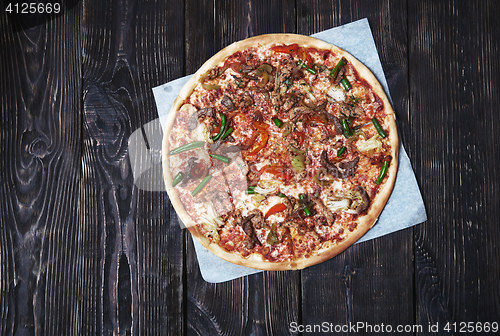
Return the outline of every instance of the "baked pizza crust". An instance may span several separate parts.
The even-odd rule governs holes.
[[[399,141],[394,112],[388,98],[379,82],[370,70],[363,64],[350,54],[342,49],[313,37],[294,34],[268,34],[249,38],[232,44],[221,50],[207,61],[203,65],[183,87],[170,110],[164,131],[163,145],[162,150],[164,179],[168,195],[176,212],[181,220],[195,238],[212,253],[229,262],[243,266],[257,269],[274,271],[283,270],[296,270],[317,264],[330,259],[342,252],[363,236],[376,222],[391,194],[395,182],[398,166]],[[196,224],[187,213],[176,191],[172,186],[172,176],[169,169],[170,165],[168,153],[170,151],[168,139],[176,117],[176,113],[181,107],[184,101],[189,97],[204,75],[211,69],[224,64],[226,58],[237,52],[251,47],[260,46],[288,45],[294,43],[304,47],[311,47],[320,50],[329,50],[336,54],[344,57],[351,63],[358,73],[359,77],[365,79],[384,104],[386,116],[381,123],[385,128],[389,129],[388,140],[391,146],[392,158],[385,183],[372,200],[367,213],[359,217],[358,224],[355,230],[349,233],[348,237],[341,242],[335,243],[331,247],[316,251],[310,257],[284,262],[273,262],[265,260],[259,255],[254,253],[244,259],[237,254],[229,252],[218,245],[212,242],[199,231]]]

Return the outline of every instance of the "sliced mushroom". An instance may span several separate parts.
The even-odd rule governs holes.
[[[282,83],[286,80],[291,77],[297,67],[294,62],[291,62],[284,65],[278,70],[277,79],[279,83]]]
[[[307,113],[311,112],[311,109],[308,108],[303,106],[298,106],[289,110],[288,115],[290,120],[293,121],[301,115]]]
[[[215,116],[215,109],[211,107],[202,109],[193,112],[190,117],[188,123],[188,128],[189,130],[193,130],[197,127],[199,122],[203,121],[205,117],[214,118]]]
[[[221,101],[222,106],[223,105],[230,110],[234,110],[235,108],[235,107],[232,101],[229,96],[225,95],[224,95]]]
[[[312,202],[314,202],[316,211],[321,215],[325,217],[329,226],[333,224],[335,220],[335,216],[322,201],[322,200],[314,196],[310,195],[309,197]]]
[[[326,168],[328,172],[336,178],[340,178],[344,179],[346,178],[353,177],[355,173],[356,168],[359,161],[359,156],[350,161],[346,162],[341,162],[337,165],[329,161],[327,153],[324,149],[320,156],[320,162],[322,166]]]
[[[246,93],[242,95],[237,95],[233,100],[233,104],[241,108],[252,106],[254,103],[254,101],[252,97],[247,93]]]
[[[224,216],[223,217],[224,221],[226,225],[234,226],[241,225],[243,218],[241,212],[241,210],[237,209],[235,209]]]
[[[247,219],[249,219],[254,229],[260,229],[266,226],[266,225],[263,213],[258,209],[254,209],[248,213]]]
[[[363,201],[363,203],[362,203],[356,207],[356,213],[359,214],[363,212],[369,208],[370,204],[370,200],[368,195],[365,190],[362,186],[357,186],[356,189],[360,194]]]
[[[261,245],[260,241],[259,241],[255,232],[256,226],[261,226],[261,217],[264,222],[264,218],[261,212],[258,209],[260,216],[257,212],[250,214],[243,221],[241,225],[248,238],[244,240],[245,247],[250,250],[254,248],[256,244],[257,245]]]
[[[343,178],[353,177],[355,173],[357,163],[359,162],[359,157],[356,157],[356,158],[350,161],[346,162],[342,162],[338,164],[339,168],[344,170],[342,174],[343,176]]]
[[[334,177],[336,178],[340,178],[341,177],[341,173],[335,164],[331,163],[328,159],[327,151],[323,150],[320,156],[320,162],[323,167]]]

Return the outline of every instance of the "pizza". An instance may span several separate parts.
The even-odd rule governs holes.
[[[394,112],[379,82],[367,68],[346,51],[317,39],[296,34],[270,34],[250,38],[230,45],[209,59],[183,87],[170,110],[165,130],[162,150],[164,178],[169,197],[180,218],[195,238],[214,254],[232,263],[263,270],[301,269],[330,259],[354,243],[374,225],[391,193],[397,172],[399,144]]]

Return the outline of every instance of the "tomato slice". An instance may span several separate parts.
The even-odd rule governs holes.
[[[308,67],[311,67],[313,63],[312,58],[308,51],[304,48],[299,48],[297,54],[299,58],[300,59],[307,64]]]
[[[258,140],[254,145],[251,150],[251,151],[246,154],[249,155],[253,155],[257,154],[260,150],[266,146],[269,136],[268,132],[264,129],[260,128],[258,128],[259,135]]]
[[[306,48],[299,47],[298,44],[292,44],[288,45],[282,45],[271,47],[271,51],[272,50],[276,52],[286,53],[291,55],[296,56],[301,60],[306,63],[308,67],[311,67],[313,63],[312,57]]]
[[[256,154],[262,149],[265,147],[269,138],[269,132],[268,134],[267,129],[269,126],[265,123],[261,121],[255,121],[254,120],[253,125],[255,127],[258,134],[258,139],[257,141],[252,148],[252,149],[246,154],[251,156]]]
[[[289,45],[280,45],[271,47],[270,49],[276,52],[280,52],[289,54],[293,54],[297,52],[298,48],[298,44],[291,44]]]
[[[266,219],[270,216],[277,213],[281,212],[287,209],[286,205],[282,203],[277,203],[279,204],[276,204],[269,209],[265,215],[265,219]]]

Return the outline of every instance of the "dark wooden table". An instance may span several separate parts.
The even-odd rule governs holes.
[[[3,2],[0,17],[0,99],[0,335],[283,335],[308,334],[306,327],[317,325],[331,329],[361,323],[377,328],[406,326],[408,334],[429,335],[429,327],[439,323],[439,335],[449,321],[452,328],[477,331],[500,321],[500,158],[500,22],[500,2],[496,0],[442,1],[255,0],[235,1],[203,0],[130,1],[64,1],[61,15],[47,17],[5,13],[9,1]],[[366,17],[369,21],[393,99],[401,138],[410,157],[428,212],[428,221],[420,225],[351,247],[338,257],[302,271],[266,272],[219,284],[206,283],[201,276],[190,237],[181,228],[165,192],[141,190],[134,186],[127,140],[134,131],[158,116],[151,88],[196,71],[201,64],[225,45],[250,36],[276,32],[292,32],[308,35]],[[338,334],[372,334],[365,329],[345,329]]]

